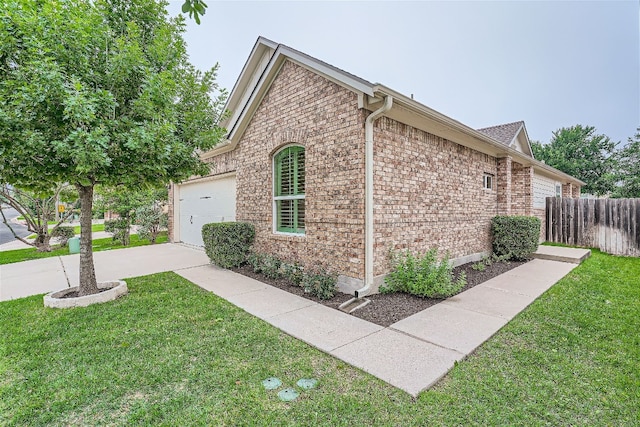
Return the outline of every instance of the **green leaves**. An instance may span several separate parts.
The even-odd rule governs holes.
[[[426,298],[445,298],[457,294],[466,284],[466,277],[463,273],[454,280],[453,269],[449,262],[449,254],[445,255],[442,260],[438,260],[437,248],[433,248],[421,256],[416,256],[408,251],[402,253],[390,252],[392,271],[385,278],[385,284],[378,289],[381,293],[404,292]]]
[[[578,125],[569,128],[562,128],[554,132],[550,143],[545,145],[538,143],[531,144],[535,158],[539,160],[543,160],[549,165],[558,169],[587,183],[583,188],[581,192],[599,195],[608,194],[614,188],[614,179],[613,174],[616,164],[615,148],[617,144],[604,135],[597,135],[594,127]]]
[[[618,182],[614,192],[614,197],[640,198],[640,126],[634,137],[629,139],[628,143],[619,153],[619,164],[616,173],[616,177]]]
[[[54,182],[118,184],[133,185],[162,185],[209,169],[199,160],[198,150],[208,150],[224,136],[225,130],[216,126],[216,119],[221,117],[226,93],[215,84],[215,69],[202,73],[189,64],[182,34],[185,28],[182,20],[170,20],[161,2],[142,0],[101,0],[94,2],[41,3],[34,0],[9,0],[0,20],[0,57],[5,60],[0,66],[0,150],[0,180],[31,187],[51,187]],[[193,13],[203,14],[206,6],[203,2],[191,1]]]
[[[494,255],[503,259],[510,260],[525,260],[530,258],[533,253],[537,251],[541,225],[541,221],[538,217],[524,216],[494,216],[491,221],[492,245]]]
[[[206,12],[207,5],[201,0],[186,0],[182,6],[182,12],[186,14],[187,12],[189,15],[189,17],[194,19],[199,26],[200,22],[200,16],[203,16]]]

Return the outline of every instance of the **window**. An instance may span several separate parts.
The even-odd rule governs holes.
[[[483,188],[486,189],[492,190],[493,188],[493,180],[494,176],[491,174],[485,173],[483,176]]]
[[[560,183],[556,183],[555,185],[556,197],[562,197],[562,185]]]
[[[274,158],[274,182],[275,186],[274,191],[274,229],[279,232],[301,234],[305,234],[305,151],[303,147],[299,146],[289,146],[277,153]]]

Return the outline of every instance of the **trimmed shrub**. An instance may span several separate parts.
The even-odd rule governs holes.
[[[253,272],[256,273],[261,273],[262,271],[264,254],[262,254],[254,252],[250,252],[247,257],[247,264],[251,267]]]
[[[202,228],[202,235],[206,253],[213,264],[223,268],[231,268],[238,267],[246,262],[250,249],[255,237],[255,228],[253,224],[241,222],[227,222],[223,223],[215,223],[205,224]]]
[[[118,219],[108,220],[104,222],[104,228],[105,232],[112,234],[113,241],[119,241],[123,246],[127,246],[130,241],[130,218],[116,218]]]
[[[61,246],[64,247],[67,245],[69,239],[75,236],[74,226],[59,226],[51,232],[51,237],[57,237],[59,240]]]
[[[323,300],[329,299],[333,297],[337,290],[336,284],[337,282],[337,276],[322,269],[316,269],[304,273],[302,277],[302,285],[306,293],[309,293]]]
[[[525,260],[530,258],[533,253],[537,250],[541,225],[541,221],[538,217],[522,216],[497,216],[492,219],[491,227],[493,252],[498,256],[514,260]]]
[[[262,273],[266,277],[270,279],[277,279],[282,277],[283,273],[281,269],[282,261],[276,257],[268,254],[263,254],[252,252],[247,256],[247,262],[255,273]]]
[[[282,270],[285,277],[297,286],[301,286],[303,280],[304,274],[304,270],[302,266],[296,263],[292,264],[286,264],[286,263],[282,265]]]
[[[453,275],[453,268],[450,263],[448,253],[442,260],[438,262],[437,249],[431,249],[422,257],[417,257],[408,251],[401,253],[391,253],[392,271],[385,277],[385,284],[379,288],[380,293],[404,292],[422,297],[433,298],[445,298],[457,294],[466,284],[466,277],[463,272],[455,281]]]

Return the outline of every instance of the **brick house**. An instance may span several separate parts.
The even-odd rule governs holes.
[[[228,131],[227,141],[200,156],[211,164],[211,174],[172,186],[170,193],[170,240],[202,246],[200,231],[204,223],[235,220],[250,222],[256,226],[255,250],[309,266],[322,265],[338,273],[340,290],[361,295],[376,291],[389,269],[389,249],[408,249],[421,253],[433,247],[449,252],[457,264],[479,259],[491,250],[490,219],[497,214],[539,215],[544,221],[544,197],[560,194],[578,198],[582,182],[534,159],[523,121],[479,130],[473,129],[380,84],[374,84],[283,45],[259,37],[227,101],[230,116],[223,124]]]

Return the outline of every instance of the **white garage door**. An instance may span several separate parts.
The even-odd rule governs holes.
[[[236,209],[236,180],[235,176],[181,185],[179,189],[179,240],[185,243],[198,246],[203,246],[201,231],[203,225],[209,223],[235,221]]]

